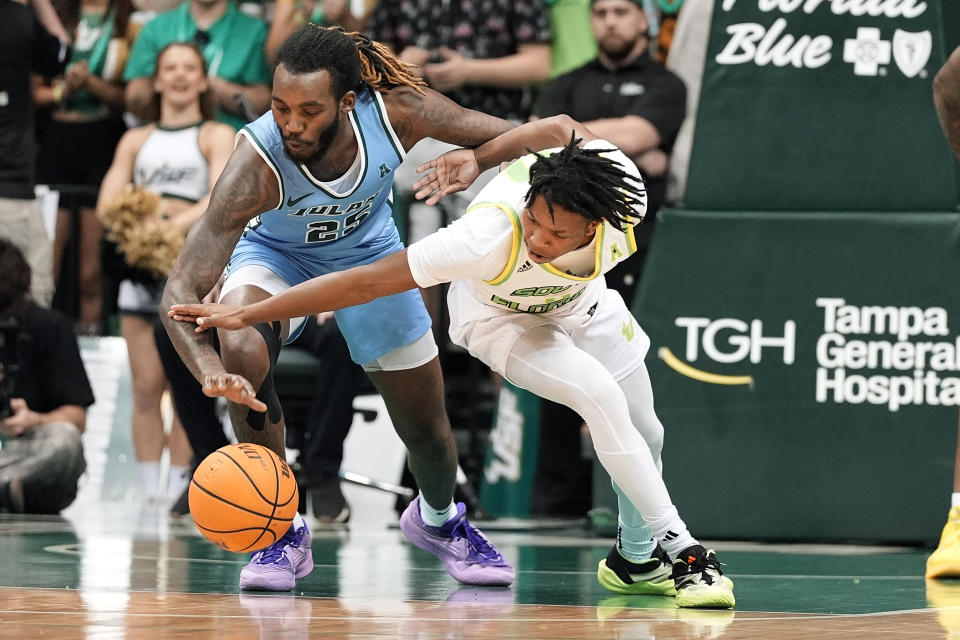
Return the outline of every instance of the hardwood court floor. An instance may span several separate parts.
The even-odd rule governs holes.
[[[888,548],[767,546],[720,542],[715,545],[736,584],[736,611],[681,610],[667,597],[625,597],[605,592],[595,581],[596,564],[608,551],[610,541],[567,530],[527,533],[487,530],[502,552],[518,566],[517,582],[510,590],[461,587],[444,573],[435,559],[405,543],[397,529],[358,522],[348,531],[313,531],[316,568],[290,595],[238,594],[237,575],[246,558],[216,549],[197,534],[190,521],[169,522],[158,508],[87,506],[65,518],[0,516],[0,639],[40,638],[106,640],[226,638],[271,640],[311,638],[486,639],[741,639],[900,638],[919,639],[956,637],[960,632],[960,583],[923,581],[924,550]]]

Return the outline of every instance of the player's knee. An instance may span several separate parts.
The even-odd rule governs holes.
[[[282,410],[273,380],[273,369],[277,362],[282,344],[281,337],[281,328],[278,321],[271,324],[261,323],[253,325],[251,329],[240,332],[221,332],[221,359],[227,371],[241,375],[246,378],[257,391],[256,398],[268,405],[265,413],[246,411],[245,423],[256,431],[263,431],[270,424],[279,424],[283,418]],[[232,417],[242,409],[233,406],[231,412]],[[241,334],[239,338],[232,334]]]
[[[608,407],[623,403],[623,393],[612,381],[612,377],[608,380],[590,377],[567,385],[564,394],[570,399],[572,408],[585,418],[599,407]]]
[[[270,358],[266,343],[255,329],[249,328],[239,331],[224,331],[219,333],[221,359],[226,370],[231,373],[242,375],[256,387],[265,377],[270,368]]]
[[[72,468],[78,459],[82,462],[83,458],[82,449],[82,440],[80,432],[77,426],[67,421],[42,424],[45,438],[44,454],[51,468],[57,467],[62,472],[65,466]]]
[[[406,418],[395,418],[391,416],[397,433],[409,451],[425,452],[436,450],[445,450],[451,437],[451,427],[445,415],[441,416],[413,416]]]
[[[77,484],[80,476],[85,469],[80,432],[75,425],[66,422],[43,424],[45,448],[42,455],[26,474],[18,478],[19,499],[27,513],[56,513],[70,505],[77,494]]]

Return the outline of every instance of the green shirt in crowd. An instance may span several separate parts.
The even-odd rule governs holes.
[[[550,4],[550,18],[553,37],[552,47],[551,78],[581,66],[597,56],[597,47],[590,21],[590,0],[553,0]]]
[[[229,2],[226,13],[207,30],[205,35],[198,36],[198,29],[189,11],[190,4],[187,0],[176,8],[158,15],[145,24],[134,44],[124,75],[126,81],[154,74],[157,53],[170,42],[192,41],[200,46],[208,67],[208,74],[240,85],[261,84],[271,85],[272,76],[263,50],[268,30],[264,23],[239,11],[233,2]],[[239,130],[246,122],[242,117],[221,110],[217,119]]]

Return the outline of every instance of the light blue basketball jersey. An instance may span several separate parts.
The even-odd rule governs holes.
[[[294,252],[306,260],[328,260],[356,255],[356,251],[379,253],[399,240],[391,214],[392,187],[395,168],[403,161],[404,151],[390,124],[380,94],[365,88],[359,95],[349,118],[357,137],[361,166],[359,180],[344,193],[334,193],[327,185],[313,177],[305,166],[286,155],[281,135],[271,111],[244,127],[244,131],[262,157],[278,176],[281,192],[278,206],[252,220],[244,234],[245,239],[287,252]]]
[[[251,221],[233,252],[228,267],[231,272],[245,265],[258,265],[268,268],[292,286],[317,276],[369,263],[404,248],[391,214],[392,188],[395,168],[402,162],[405,152],[389,122],[385,107],[378,93],[365,88],[359,95],[349,118],[358,141],[361,168],[358,180],[343,193],[336,193],[311,175],[306,167],[285,154],[282,138],[271,111],[244,127],[244,131],[260,155],[274,171],[280,183],[281,193],[277,207],[258,216]],[[369,363],[391,351],[419,339],[430,329],[431,321],[417,289],[336,311],[337,323],[348,344],[353,361],[362,364]],[[288,343],[297,338],[296,334],[288,337]]]

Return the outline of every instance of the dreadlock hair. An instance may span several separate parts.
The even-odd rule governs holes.
[[[646,191],[642,183],[635,177],[623,170],[615,160],[603,156],[602,153],[616,151],[612,149],[583,148],[577,145],[583,140],[572,133],[570,142],[559,151],[550,155],[545,155],[526,149],[538,158],[531,167],[529,187],[524,199],[529,206],[539,194],[543,197],[552,217],[554,205],[558,205],[593,221],[608,222],[620,231],[642,217],[646,207]]]
[[[31,283],[31,269],[23,254],[18,247],[8,240],[0,238],[0,273],[4,274],[0,281],[0,318],[5,318],[15,315],[26,302]]]
[[[422,94],[425,82],[411,72],[412,66],[398,59],[382,44],[371,40],[361,33],[344,31],[342,27],[321,27],[311,23],[293,33],[279,48],[276,55],[277,66],[282,65],[291,73],[300,74],[326,70],[330,75],[334,95],[339,99],[349,91],[359,92],[365,84],[376,90],[385,91],[401,86],[409,87]]]

